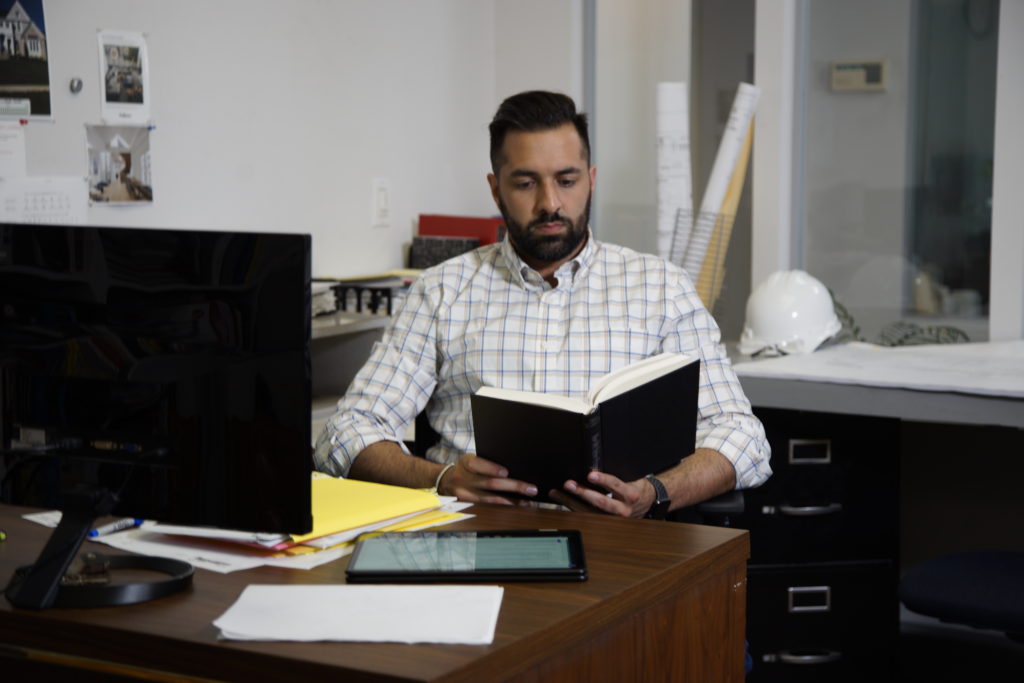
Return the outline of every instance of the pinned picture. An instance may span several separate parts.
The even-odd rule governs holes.
[[[2,0],[0,4],[0,116],[23,118],[52,116],[50,91],[49,54],[42,0]]]
[[[86,125],[88,160],[89,197],[92,202],[117,203],[152,202],[153,198],[150,164],[150,126],[112,126]]]
[[[109,123],[148,123],[150,119],[150,86],[148,74],[148,60],[145,36],[139,33],[100,31],[98,35],[100,56],[101,100],[102,119]]]

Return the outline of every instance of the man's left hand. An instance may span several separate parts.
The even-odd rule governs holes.
[[[647,513],[654,501],[655,491],[647,479],[640,479],[630,482],[625,482],[612,475],[597,471],[591,471],[588,475],[586,484],[581,484],[573,480],[566,481],[563,490],[554,490],[548,493],[551,499],[575,511],[601,512],[626,517],[642,517]]]

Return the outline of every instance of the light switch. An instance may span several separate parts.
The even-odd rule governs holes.
[[[374,178],[372,182],[371,197],[372,201],[371,214],[371,225],[374,227],[388,227],[391,222],[391,189],[389,179],[383,178]]]

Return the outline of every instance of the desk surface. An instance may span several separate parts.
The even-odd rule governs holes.
[[[226,610],[248,583],[343,583],[347,557],[311,571],[263,568],[223,575],[197,570],[191,590],[148,603],[114,608],[19,611],[0,599],[0,644],[40,657],[89,657],[119,666],[140,667],[162,674],[168,672],[215,679],[252,680],[344,675],[345,680],[479,681],[496,679],[546,681],[593,679],[595,675],[608,680],[742,680],[748,538],[746,531],[646,520],[634,520],[579,513],[479,505],[469,510],[477,515],[448,529],[580,528],[591,575],[584,583],[508,583],[493,643],[489,646],[252,642],[219,641],[212,621]],[[0,505],[0,525],[9,536],[0,546],[0,582],[5,583],[16,567],[33,561],[50,531],[19,517],[27,509]]]
[[[987,425],[1024,428],[1024,398],[985,396],[954,392],[931,391],[834,383],[793,379],[740,376],[740,383],[753,406],[881,417],[892,417],[917,422],[934,422],[969,425]]]
[[[789,356],[752,362],[731,348],[731,356],[745,392],[754,406],[899,418],[912,421],[975,425],[990,425],[1024,428],[1024,365],[1024,341],[886,348],[860,344],[847,344],[826,348],[805,356]]]

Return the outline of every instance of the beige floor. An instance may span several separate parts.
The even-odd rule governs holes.
[[[102,195],[105,200],[110,201],[132,201],[132,197],[129,193],[127,186],[120,180],[112,180],[104,189]]]

